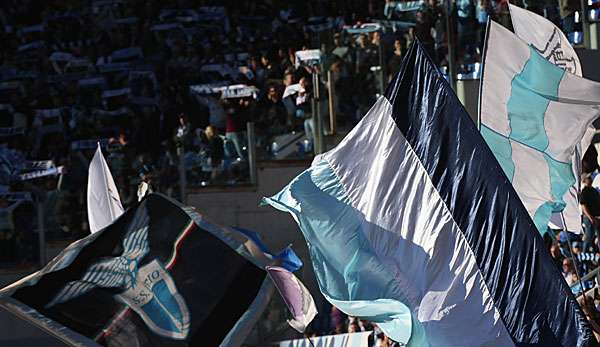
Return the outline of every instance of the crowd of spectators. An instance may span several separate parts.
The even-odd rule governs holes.
[[[154,190],[179,198],[179,163],[183,162],[188,186],[245,182],[248,178],[246,122],[254,122],[259,155],[266,158],[273,157],[274,139],[278,136],[307,132],[295,155],[310,156],[316,127],[312,115],[312,73],[318,71],[323,90],[330,81],[325,72],[332,71],[331,82],[340,85],[337,90],[340,120],[347,116],[351,123],[358,119],[357,102],[365,110],[375,95],[366,89],[355,96],[356,83],[373,80],[369,67],[378,63],[373,46],[380,36],[370,33],[358,36],[340,35],[345,25],[374,18],[383,11],[383,2],[377,8],[372,1],[317,1],[280,3],[267,1],[155,1],[121,0],[85,1],[67,0],[45,1],[11,0],[0,3],[0,35],[3,43],[0,52],[0,202],[4,212],[7,249],[32,248],[31,235],[37,227],[35,215],[38,201],[42,201],[46,231],[51,235],[74,237],[86,235],[85,197],[88,165],[99,142],[103,150],[125,207],[136,201],[139,182],[144,180]],[[309,48],[323,49],[322,66],[298,64],[295,52]],[[16,208],[27,216],[24,223],[15,223]],[[13,229],[26,230],[27,238],[13,236]]]

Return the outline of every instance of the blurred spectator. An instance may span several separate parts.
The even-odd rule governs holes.
[[[562,273],[565,280],[569,286],[574,285],[577,281],[577,276],[571,259],[569,258],[564,258],[562,264]]]
[[[587,252],[593,245],[593,241],[594,237],[600,237],[599,230],[598,216],[600,216],[600,194],[592,185],[592,176],[586,173],[582,178],[583,187],[580,196],[580,202],[583,214],[583,223],[585,232],[584,239],[584,248]]]
[[[387,69],[389,73],[388,80],[389,81],[397,74],[400,68],[402,62],[403,56],[403,51],[402,42],[400,38],[396,38],[394,41],[393,51],[387,65]]]
[[[416,23],[414,31],[416,36],[421,42],[431,58],[436,62],[434,39],[432,35],[433,21],[433,13],[434,9],[426,7],[424,11],[422,10],[417,11],[415,19]]]
[[[310,80],[306,77],[302,77],[299,82],[300,88],[296,96],[295,101],[295,105],[296,109],[295,114],[297,118],[303,120],[305,134],[311,146],[314,145],[315,131],[314,116],[313,118],[312,112],[311,103],[313,95],[312,94],[312,85]]]
[[[562,253],[559,246],[555,241],[550,248],[550,253],[555,264],[556,264],[557,268],[561,268],[563,263],[563,259],[565,258]]]
[[[593,303],[592,298],[588,298],[587,300],[582,300],[583,302],[582,309],[588,321],[592,328],[592,330],[597,341],[600,342],[600,312],[596,308]]]
[[[488,21],[490,17],[491,7],[490,0],[478,0],[476,9],[477,27],[477,46],[480,52],[483,52],[483,47],[485,40],[485,32]]]
[[[473,0],[456,0],[457,16],[458,47],[462,51],[457,55],[463,59],[459,59],[459,62],[465,62],[470,61],[474,54],[474,48],[476,33],[475,27],[477,24],[475,17],[475,5]]]
[[[276,135],[284,133],[292,125],[292,120],[288,119],[286,110],[281,100],[281,94],[275,85],[270,85],[267,90],[267,95],[259,102],[259,119],[256,120],[257,128],[264,132],[264,136],[269,139]]]
[[[246,99],[233,99],[229,101],[226,107],[226,128],[225,137],[233,146],[235,150],[235,155],[240,159],[244,160],[244,155],[242,149],[241,134],[245,123],[243,118],[246,114],[246,111],[249,106],[250,101]]]
[[[576,0],[558,0],[558,2],[563,31],[567,34],[573,32],[575,29],[575,12],[580,10],[580,2]]]
[[[224,155],[224,150],[223,141],[218,134],[218,130],[212,126],[208,126],[205,131],[205,134],[208,145],[209,162],[211,169],[211,175],[210,177],[212,181],[216,181],[218,173],[223,161]]]

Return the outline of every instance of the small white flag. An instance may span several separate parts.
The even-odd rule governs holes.
[[[101,151],[100,143],[90,164],[88,177],[87,198],[88,218],[91,233],[94,233],[109,225],[121,215],[124,211],[120,199],[119,194],[108,166]]]

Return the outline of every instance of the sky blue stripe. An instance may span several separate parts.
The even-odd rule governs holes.
[[[514,77],[511,86],[511,95],[507,103],[508,117],[511,129],[510,138],[525,143],[534,148],[544,152],[548,146],[548,138],[544,126],[544,120],[546,111],[550,102],[549,97],[557,98],[560,83],[565,72],[546,60],[530,46],[530,58],[525,65],[522,71]]]
[[[553,200],[544,203],[537,209],[534,215],[534,223],[539,231],[543,234],[547,229],[548,222],[552,213],[561,211],[565,208],[566,204],[562,197],[567,193],[570,186],[575,184],[576,180],[572,170],[571,164],[560,162],[553,159],[551,157],[544,153],[544,157],[548,165],[549,169],[551,188],[551,193]]]
[[[294,215],[307,242],[320,289],[329,300],[344,312],[376,322],[392,338],[399,341],[407,341],[410,336],[409,346],[428,346],[423,327],[413,316],[407,304],[409,299],[403,297],[398,287],[398,279],[386,268],[373,251],[363,229],[363,225],[375,228],[373,232],[390,233],[365,221],[364,215],[350,205],[346,192],[326,160],[322,160],[301,174],[279,193],[272,197],[263,200],[274,207]],[[390,242],[403,242],[400,240],[392,240],[390,235]]]
[[[491,149],[510,182],[514,181],[513,180],[515,169],[515,165],[512,156],[512,148],[509,139],[503,136],[483,125],[481,125],[481,134]]]

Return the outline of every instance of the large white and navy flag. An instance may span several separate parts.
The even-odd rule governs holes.
[[[535,49],[547,60],[567,71],[581,77],[582,70],[579,58],[562,30],[547,19],[535,13],[509,3],[510,13],[514,31],[517,36]],[[591,124],[586,130],[572,157],[572,163],[575,182],[568,190],[568,194],[563,197],[565,204],[564,210],[559,213],[552,214],[550,222],[562,228],[577,233],[581,232],[581,210],[578,197],[579,193],[581,169],[581,161],[592,140],[596,130]]]
[[[121,203],[118,191],[111,173],[102,153],[99,142],[96,151],[89,167],[87,193],[87,202],[88,220],[91,233],[94,233],[109,225],[121,215],[123,214],[124,210]]]
[[[480,94],[480,131],[502,167],[507,177],[514,187],[539,231],[544,234],[552,214],[564,211],[572,187],[577,183],[573,167],[572,160],[577,147],[589,127],[600,113],[600,84],[569,73],[545,59],[532,45],[528,45],[499,24],[492,21],[488,28],[488,36]]]
[[[315,158],[311,167],[302,173],[280,192],[266,200],[271,206],[292,213],[306,239],[320,289],[328,301],[346,313],[376,322],[389,337],[412,346],[590,346],[594,340],[591,330],[561,275],[547,252],[543,251],[544,244],[513,187],[462,105],[420,44],[416,42],[409,51],[397,76],[369,112],[336,148]]]

